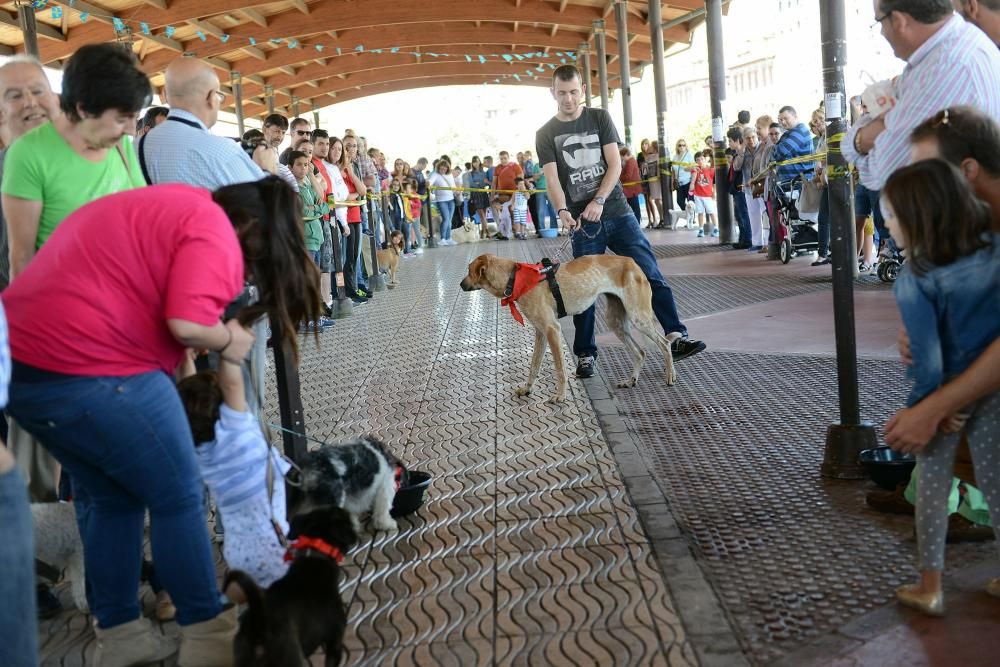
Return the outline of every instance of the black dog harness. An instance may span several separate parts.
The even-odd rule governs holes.
[[[554,263],[547,257],[541,260],[541,268],[539,272],[545,279],[556,302],[558,318],[562,318],[567,316],[559,285],[556,276],[559,267],[559,263]],[[511,274],[505,289],[504,294],[504,299],[510,299],[513,294],[518,270],[516,265],[514,270]]]

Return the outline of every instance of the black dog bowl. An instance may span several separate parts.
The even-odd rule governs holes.
[[[392,507],[390,513],[392,517],[399,517],[411,514],[421,507],[424,501],[424,494],[431,482],[431,475],[424,472],[410,470],[403,481],[407,484],[401,487],[395,494]]]
[[[871,478],[879,487],[891,491],[895,490],[900,483],[907,484],[916,462],[912,455],[897,453],[885,445],[871,449],[862,450],[859,455],[859,462],[864,466]]]

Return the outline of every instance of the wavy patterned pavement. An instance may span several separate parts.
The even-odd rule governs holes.
[[[381,294],[321,336],[319,349],[307,341],[300,370],[308,435],[328,441],[370,432],[384,439],[412,467],[435,475],[426,504],[418,513],[401,521],[399,534],[367,536],[345,562],[342,594],[350,609],[346,643],[349,665],[559,665],[694,665],[697,661],[583,386],[571,379],[568,401],[556,407],[543,402],[554,389],[547,358],[535,394],[525,399],[514,398],[513,389],[526,378],[533,336],[530,329],[518,326],[497,300],[482,293],[463,293],[458,285],[470,260],[486,250],[523,260],[540,251],[538,243],[491,243],[433,250],[402,263],[399,288]],[[94,644],[86,617],[67,612],[42,626],[45,665],[85,665]],[[269,389],[272,421],[277,422],[274,384]]]

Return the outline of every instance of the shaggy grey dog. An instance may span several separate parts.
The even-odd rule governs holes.
[[[32,503],[31,508],[33,523],[36,559],[64,572],[64,578],[70,582],[72,600],[78,609],[86,613],[89,609],[85,592],[85,573],[83,547],[79,532],[73,503],[52,502],[54,503]]]
[[[397,525],[390,512],[395,494],[400,484],[405,486],[406,471],[400,462],[380,440],[369,437],[336,444],[324,444],[319,449],[309,453],[302,465],[302,490],[304,498],[296,512],[307,512],[318,507],[327,506],[341,507],[349,512],[355,532],[360,533],[360,516],[370,510],[375,531],[397,531]]]

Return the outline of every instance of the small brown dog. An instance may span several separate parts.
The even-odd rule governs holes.
[[[388,285],[390,289],[396,287],[396,274],[400,258],[404,251],[403,236],[401,232],[397,230],[390,233],[390,244],[388,249],[384,250],[378,250],[376,253],[378,265],[380,269],[386,271],[389,275],[390,280]]]
[[[667,385],[673,385],[676,378],[671,350],[672,341],[681,336],[677,333],[662,335],[652,309],[652,288],[637,264],[631,258],[611,255],[593,255],[578,258],[560,265],[557,276],[567,316],[579,314],[594,304],[600,294],[607,296],[606,322],[623,343],[633,361],[633,370],[629,378],[616,386],[625,388],[635,386],[645,359],[645,352],[632,335],[631,328],[638,329],[663,352]],[[556,302],[545,281],[517,298],[517,305],[535,328],[535,341],[528,381],[516,390],[518,397],[530,394],[536,379],[547,344],[551,348],[558,389],[548,402],[558,402],[565,399],[567,381],[563,360]],[[460,283],[464,291],[484,290],[501,299],[517,265],[514,261],[485,253],[470,263],[467,276]]]

